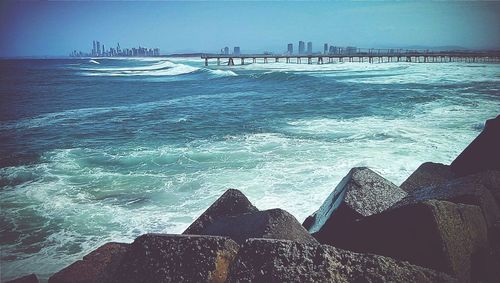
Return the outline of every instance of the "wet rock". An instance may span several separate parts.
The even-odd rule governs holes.
[[[451,180],[456,178],[455,174],[451,170],[450,166],[438,163],[426,162],[419,166],[400,186],[400,188],[407,192],[410,192],[416,189],[439,185],[443,183]]]
[[[238,190],[234,189],[229,189],[220,197],[197,219],[182,233],[187,234],[199,235],[204,228],[215,220],[221,217],[232,216],[244,213],[259,211],[256,207],[252,205],[245,195]]]
[[[302,224],[309,232],[314,233],[324,229],[329,230],[333,229],[344,222],[349,222],[360,218],[379,213],[387,209],[406,196],[408,194],[392,183],[371,170],[364,167],[352,168],[318,210]]]
[[[429,187],[412,191],[404,199],[397,203],[394,207],[400,207],[415,203],[433,199],[438,200],[446,200],[451,202],[475,205],[480,207],[486,220],[486,222],[490,227],[500,216],[500,211],[490,191],[483,185],[471,179],[468,181],[464,179],[457,179],[440,185],[435,187]]]
[[[8,281],[4,282],[7,283],[38,283],[39,281],[36,275],[35,274],[32,274],[25,276],[15,279]]]
[[[228,237],[234,240],[238,243],[243,243],[246,239],[253,238],[266,238],[292,240],[303,243],[318,243],[292,215],[285,211],[280,209],[270,209],[272,210],[260,211],[219,218],[199,232],[200,234],[207,235],[223,236]]]
[[[128,283],[155,282],[225,282],[227,277],[229,267],[237,253],[239,247],[235,242],[228,238],[208,236],[180,235],[152,234],[146,234],[137,238],[132,244],[117,270],[112,282]]]
[[[389,258],[370,254],[360,254],[335,248],[327,245],[321,245],[303,244],[285,240],[263,239],[249,239],[241,247],[236,261],[231,267],[228,282],[456,282],[449,275]]]
[[[110,242],[112,243],[107,243],[83,257],[83,260],[79,260],[51,276],[48,281],[50,283],[82,283],[109,282],[110,276],[114,273],[122,258],[129,246],[129,244]]]
[[[475,256],[481,254],[488,246],[486,223],[481,210],[478,206],[451,203],[451,202],[431,200],[389,210],[377,215],[370,216],[349,224],[338,230],[332,232],[329,238],[323,238],[319,242],[331,244],[337,247],[359,252],[367,252],[391,257],[400,260],[405,260],[411,263],[448,273],[464,282],[471,280],[471,267],[474,260],[482,261]]]
[[[488,170],[500,170],[500,115],[495,118],[486,121],[485,127],[483,130],[469,145],[451,164],[451,168],[455,174],[460,177]]]

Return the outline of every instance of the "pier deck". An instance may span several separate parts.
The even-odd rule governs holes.
[[[408,51],[386,52],[379,50],[375,52],[363,52],[348,54],[333,54],[329,53],[323,54],[204,54],[200,57],[205,60],[205,66],[208,66],[209,60],[216,59],[217,65],[221,65],[221,60],[227,60],[227,65],[231,66],[235,65],[235,60],[239,59],[241,66],[250,61],[253,63],[266,63],[273,62],[298,63],[307,62],[309,65],[315,63],[320,64],[338,62],[367,62],[372,63],[395,62],[435,63],[454,62],[500,62],[500,51],[490,52],[445,51],[441,52],[415,51]]]

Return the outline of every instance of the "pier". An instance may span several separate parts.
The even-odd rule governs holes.
[[[319,53],[315,54],[204,54],[200,57],[205,60],[205,66],[209,66],[209,60],[216,60],[216,65],[221,65],[222,59],[227,66],[233,66],[238,63],[243,66],[246,63],[261,63],[278,62],[302,64],[304,63],[311,64],[321,64],[339,62],[363,62],[374,63],[397,62],[428,63],[463,62],[472,63],[481,62],[500,63],[500,51],[485,52],[475,51],[439,51],[417,50],[372,49],[362,50],[361,49],[357,52],[353,53],[342,53],[338,54],[328,53],[323,54]]]

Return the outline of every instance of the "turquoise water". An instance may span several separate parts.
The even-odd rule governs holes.
[[[301,221],[317,209],[351,167],[367,165],[398,185],[424,161],[449,163],[481,131],[484,121],[500,113],[500,65],[456,63],[433,64],[389,63],[342,63],[319,65],[272,63],[229,67],[215,66],[204,67],[200,59],[158,59],[0,60],[0,136],[1,272],[2,280],[33,272],[45,278],[107,241],[131,242],[138,235],[149,232],[180,233],[220,195],[228,188],[240,188],[259,209],[279,207],[288,210]]]

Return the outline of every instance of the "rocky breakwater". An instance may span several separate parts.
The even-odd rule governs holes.
[[[500,278],[500,223],[499,218],[500,158],[491,158],[499,154],[500,117],[487,122],[484,131],[451,165],[424,163],[399,187],[368,168],[353,168],[335,188],[319,209],[301,224],[289,212],[279,209],[259,211],[239,190],[229,189],[180,235],[144,234],[130,244],[109,242],[50,277],[49,283],[85,282],[289,282],[498,282]],[[38,282],[34,274],[12,282]]]

